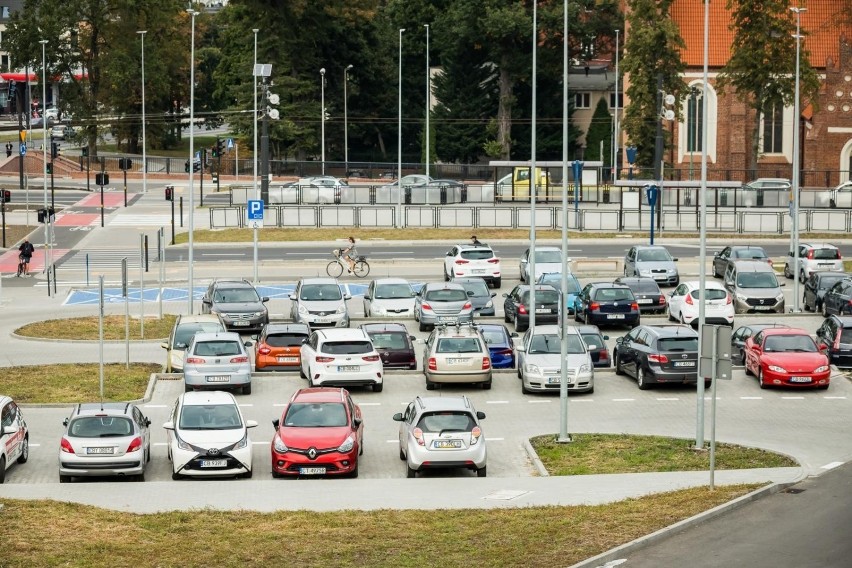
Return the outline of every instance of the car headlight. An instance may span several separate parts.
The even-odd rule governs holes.
[[[309,315],[309,311],[308,310],[304,305],[300,305],[298,309],[298,313],[303,316],[305,316]]]
[[[829,366],[825,365],[823,365],[815,369],[814,373],[819,373],[824,372],[829,370]]]
[[[252,317],[260,317],[264,315],[264,312],[262,311],[257,311],[259,312],[254,312]]]
[[[650,270],[648,269],[639,269],[639,275],[642,276],[650,276]]]
[[[351,434],[338,448],[337,451],[340,453],[347,453],[353,450],[354,444],[354,438]]]
[[[175,440],[179,449],[186,451],[192,451],[192,447],[181,439],[176,433],[175,435]]]
[[[739,294],[735,294],[736,299],[741,302],[745,302],[747,301],[747,297],[743,295]]]
[[[374,304],[371,307],[371,311],[376,314],[382,315],[386,314],[386,310],[387,311],[385,307]]]
[[[248,432],[246,432],[241,440],[235,445],[235,449],[241,449],[246,447],[248,443]]]
[[[276,452],[281,453],[285,453],[289,451],[288,447],[284,443],[277,434],[276,434],[273,440],[273,447]]]
[[[779,373],[787,373],[787,371],[783,368],[775,365],[771,365],[767,368],[771,371]]]
[[[588,364],[584,364],[579,367],[579,373],[586,373],[590,371],[591,369],[589,365]]]
[[[783,293],[779,293],[776,297],[776,301],[781,301],[785,298],[784,297]]]
[[[493,302],[490,300],[486,303],[485,308],[492,308],[493,306]]]
[[[538,366],[533,364],[525,364],[525,368],[526,372],[534,374],[540,374],[540,370]]]
[[[346,308],[345,304],[342,304],[337,308],[336,313],[339,314],[343,314],[346,312]]]

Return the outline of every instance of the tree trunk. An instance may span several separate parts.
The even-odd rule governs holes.
[[[504,63],[499,70],[499,96],[498,115],[497,119],[498,123],[498,133],[497,140],[501,148],[501,158],[508,161],[511,157],[511,141],[512,107],[514,102],[513,91],[514,82],[513,78],[507,69],[508,66]]]

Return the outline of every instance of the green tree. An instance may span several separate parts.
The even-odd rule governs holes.
[[[607,164],[611,162],[612,142],[612,118],[609,112],[609,106],[605,99],[601,98],[598,102],[592,117],[592,121],[586,134],[586,148],[584,156],[586,160],[599,160]],[[601,156],[601,142],[603,142],[603,156]]]
[[[643,167],[653,167],[656,135],[660,111],[658,107],[658,77],[662,77],[662,90],[677,97],[686,87],[680,75],[686,67],[679,54],[686,47],[676,24],[671,18],[670,12],[673,0],[628,0],[628,14],[629,32],[626,36],[625,54],[620,66],[624,73],[629,76],[623,126],[631,144],[637,148],[637,164]]]
[[[729,26],[734,33],[730,59],[718,78],[718,88],[733,87],[736,97],[748,105],[753,114],[751,138],[751,149],[748,166],[753,172],[756,168],[760,145],[760,116],[769,109],[782,104],[788,106],[794,103],[795,89],[796,41],[794,37],[796,29],[795,15],[789,9],[789,2],[782,0],[728,0],[726,7],[733,15]],[[819,87],[819,78],[810,64],[806,37],[801,43],[800,80],[800,94],[802,100],[814,99]],[[796,126],[800,120],[796,117]]]

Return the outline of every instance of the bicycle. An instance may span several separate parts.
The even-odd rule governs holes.
[[[17,266],[17,270],[16,277],[21,277],[22,275],[26,275],[26,264],[23,259],[23,256],[19,255],[19,262]]]
[[[343,249],[335,249],[331,252],[336,259],[328,263],[327,268],[327,273],[330,277],[337,278],[343,274],[344,270],[350,269],[341,255]],[[370,266],[366,259],[363,255],[357,258],[354,264],[354,268],[353,272],[356,277],[360,278],[364,278],[370,274]]]

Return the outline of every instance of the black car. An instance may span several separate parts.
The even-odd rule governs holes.
[[[850,278],[850,274],[831,271],[818,271],[813,273],[804,283],[803,302],[803,307],[805,311],[813,311],[818,312],[822,310],[822,305],[825,294],[836,283],[846,278]]]
[[[246,280],[215,280],[209,286],[202,299],[202,313],[214,313],[220,315],[228,331],[259,333],[269,321],[268,310],[265,304],[269,301],[269,297],[260,297],[254,286]]]
[[[616,375],[626,374],[635,377],[639,390],[647,390],[652,384],[667,383],[676,383],[683,384],[696,383],[698,374],[698,333],[688,325],[640,325],[624,336],[617,339],[613,357]]]
[[[505,298],[504,305],[504,318],[506,322],[514,321],[516,332],[523,332],[529,327],[530,311],[530,285],[518,285],[508,294],[502,294]],[[535,285],[535,318],[537,323],[546,324],[559,324],[560,293],[549,285]]]
[[[852,317],[832,315],[826,318],[816,332],[816,340],[818,347],[826,346],[825,354],[829,357],[830,363],[840,367],[847,368],[852,367]]]
[[[645,277],[618,277],[613,283],[625,285],[631,289],[641,312],[656,313],[665,313],[667,308],[667,301],[658,284],[653,278]]]
[[[374,347],[379,354],[385,368],[400,368],[415,370],[417,366],[413,342],[416,338],[410,334],[404,324],[396,323],[367,323],[359,326],[370,338]]]
[[[770,328],[786,328],[790,326],[784,324],[770,323],[756,323],[743,325],[739,327],[732,333],[731,340],[731,356],[732,362],[741,365],[745,363],[744,359],[745,343],[748,338],[765,329]]]
[[[606,282],[599,282],[586,285],[581,292],[578,299],[578,308],[574,313],[575,320],[588,324],[605,325],[626,325],[632,327],[640,324],[640,309],[631,289],[625,285]]]
[[[610,368],[610,356],[605,342],[610,337],[602,334],[597,326],[591,325],[581,325],[577,327],[585,343],[593,362],[595,368]]]
[[[729,263],[739,260],[754,260],[767,262],[771,267],[772,261],[762,247],[746,245],[737,245],[723,248],[722,251],[715,253],[713,261],[713,277],[722,278],[726,271]]]
[[[464,277],[462,278],[454,278],[453,282],[459,283],[463,286],[472,305],[474,315],[491,316],[495,316],[495,310],[494,303],[492,299],[496,296],[496,292],[491,292],[486,281],[478,277]]]
[[[833,314],[843,315],[846,314],[852,314],[852,279],[844,279],[834,284],[824,295],[822,306],[822,313],[824,317]]]

